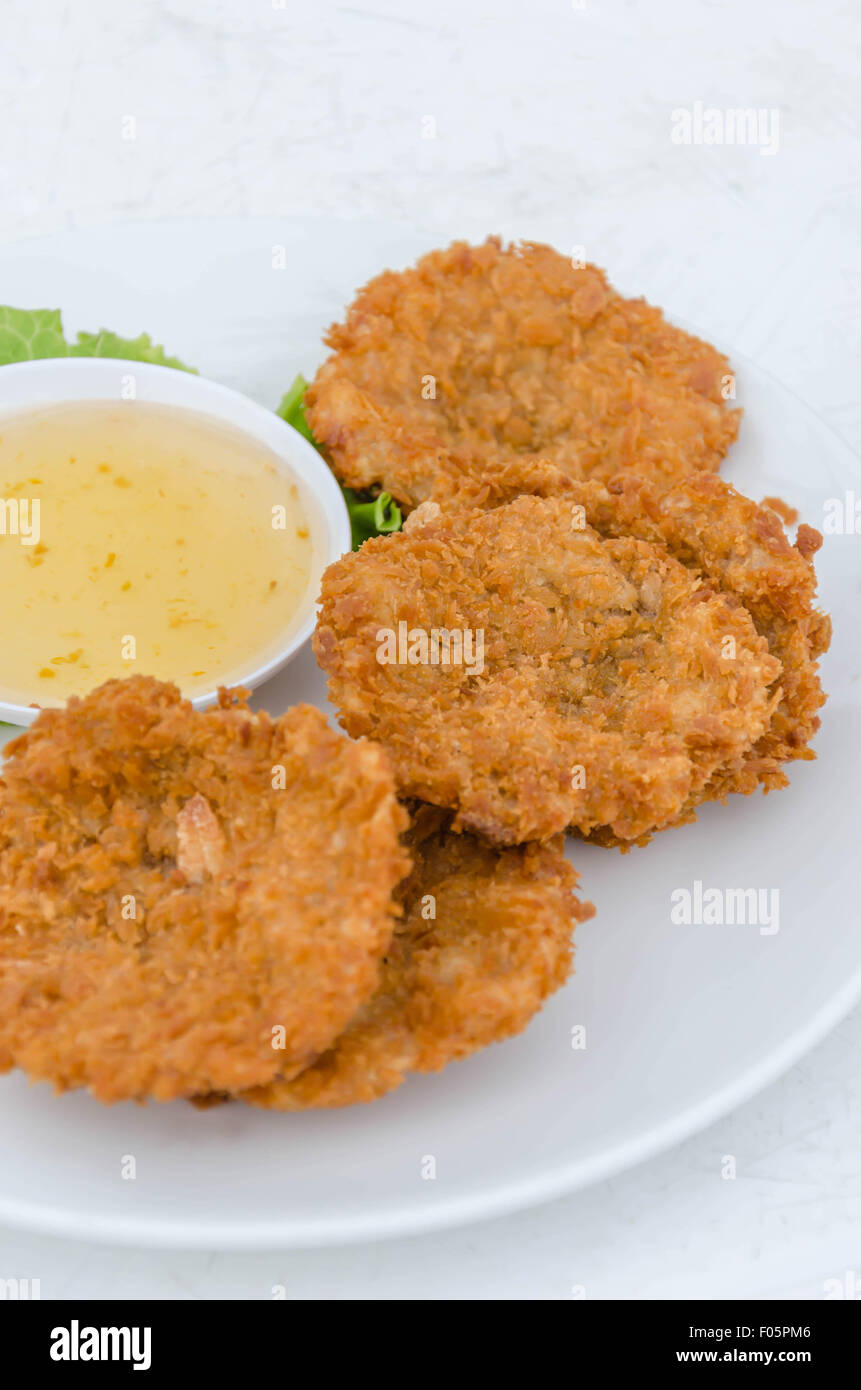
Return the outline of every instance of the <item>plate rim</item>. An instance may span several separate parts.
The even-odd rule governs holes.
[[[861,961],[855,973],[833,997],[798,1031],[735,1080],[656,1126],[640,1138],[630,1139],[578,1163],[559,1165],[537,1177],[508,1182],[483,1195],[444,1199],[423,1211],[416,1206],[385,1215],[376,1209],[357,1217],[280,1222],[273,1216],[260,1221],[160,1220],[150,1217],[107,1217],[40,1204],[10,1203],[0,1194],[0,1222],[13,1229],[110,1246],[201,1251],[253,1251],[324,1248],[419,1236],[466,1226],[538,1207],[629,1171],[693,1137],[776,1081],[839,1025],[861,998]]]

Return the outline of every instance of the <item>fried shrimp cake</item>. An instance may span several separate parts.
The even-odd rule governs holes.
[[[825,701],[818,673],[818,661],[831,642],[831,619],[815,606],[816,577],[812,558],[823,543],[821,534],[806,524],[799,526],[794,545],[785,535],[779,512],[772,505],[756,504],[719,478],[700,475],[664,492],[637,478],[619,477],[606,488],[599,485],[576,485],[569,495],[582,503],[589,523],[605,536],[633,535],[664,546],[688,568],[719,591],[736,597],[749,613],[756,627],[781,665],[780,696],[767,729],[748,751],[717,770],[707,789],[707,797],[721,799],[730,792],[752,793],[760,783],[766,791],[787,785],[786,762],[816,758],[808,743],[820,726],[819,711]]]
[[[447,831],[448,816],[428,806],[419,808],[405,840],[415,867],[397,893],[404,911],[387,954],[379,989],[329,1051],[292,1081],[276,1081],[243,1097],[255,1105],[282,1110],[341,1106],[374,1100],[399,1085],[409,1072],[433,1072],[484,1047],[522,1031],[548,995],[564,983],[570,970],[572,929],[595,912],[591,904],[579,902],[573,893],[577,877],[561,851],[561,843],[494,849],[467,835]]]
[[[407,817],[395,799],[391,773],[381,748],[348,742],[314,708],[298,707],[274,721],[225,692],[220,709],[197,713],[174,686],[143,677],[111,681],[63,710],[47,710],[10,747],[0,786],[0,1069],[19,1068],[62,1089],[87,1087],[104,1102],[151,1096],[159,1100],[257,1085],[300,1070],[332,1043],[377,984],[380,962],[394,927],[393,889],[410,867],[398,837]]]
[[[819,712],[826,699],[819,680],[818,661],[831,642],[831,619],[815,606],[816,580],[813,559],[823,540],[818,530],[800,524],[794,544],[789,541],[782,524],[795,516],[778,498],[756,504],[717,476],[700,474],[666,490],[626,473],[607,483],[571,480],[550,464],[514,462],[490,478],[473,471],[459,478],[456,497],[447,506],[491,510],[523,494],[564,497],[596,532],[607,538],[631,536],[663,547],[708,586],[741,602],[781,668],[778,699],[767,729],[747,750],[716,769],[706,786],[690,798],[686,818],[691,819],[694,805],[710,799],[724,800],[729,793],[750,794],[760,786],[767,791],[787,786],[786,763],[816,758],[809,744],[820,726]],[[430,500],[410,514],[404,529],[415,530],[441,515],[441,505]],[[618,841],[606,831],[594,835],[606,844]]]
[[[358,294],[343,323],[330,328],[326,341],[334,351],[318,372],[305,400],[309,422],[342,482],[359,489],[385,489],[407,508],[453,491],[464,467],[474,466],[491,475],[512,459],[549,459],[571,478],[607,478],[626,468],[667,484],[698,470],[716,471],[738,431],[739,412],[728,408],[723,395],[730,368],[726,358],[704,342],[667,323],[660,311],[640,299],[625,299],[610,286],[603,272],[592,264],[580,268],[545,244],[525,243],[504,247],[497,237],[477,247],[461,242],[423,257],[413,269],[379,275]]]
[[[344,727],[353,735],[367,735],[387,746],[402,793],[456,811],[455,824],[504,845],[548,837],[570,826],[585,835],[602,829],[627,842],[674,823],[719,767],[742,755],[768,728],[777,702],[781,667],[738,598],[709,586],[660,545],[629,535],[602,537],[566,497],[523,497],[488,512],[430,509],[431,517],[403,533],[371,541],[327,570],[314,646]]]

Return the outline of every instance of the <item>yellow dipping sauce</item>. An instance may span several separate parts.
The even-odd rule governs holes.
[[[0,700],[20,704],[56,705],[109,679],[139,673],[175,681],[188,696],[238,682],[277,653],[308,610],[312,549],[309,520],[300,488],[268,448],[241,431],[193,411],[132,401],[119,404],[97,400],[0,415]]]

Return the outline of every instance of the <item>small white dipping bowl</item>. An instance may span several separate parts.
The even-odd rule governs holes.
[[[311,571],[305,601],[307,612],[299,612],[287,639],[275,656],[242,678],[242,684],[253,689],[285,666],[309,639],[316,621],[316,602],[323,570],[351,549],[350,520],[340,488],[324,460],[306,439],[274,413],[236,391],[199,376],[171,368],[128,360],[92,358],[62,358],[29,361],[0,367],[0,428],[5,415],[44,406],[83,401],[118,402],[128,399],[130,382],[134,383],[135,396],[128,408],[139,402],[185,408],[233,426],[269,448],[289,478],[299,483],[309,515],[312,545]],[[0,701],[0,720],[28,726],[40,712],[36,708]],[[193,696],[194,708],[205,708],[217,701],[217,689]]]

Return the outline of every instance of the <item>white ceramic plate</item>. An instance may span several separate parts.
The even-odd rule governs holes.
[[[666,833],[628,856],[571,843],[569,851],[599,915],[579,931],[576,975],[523,1035],[432,1077],[413,1079],[381,1103],[340,1112],[281,1117],[232,1106],[201,1113],[186,1105],[104,1108],[82,1094],[57,1097],[15,1075],[0,1079],[0,1222],[89,1239],[219,1249],[322,1244],[410,1233],[493,1215],[544,1200],[620,1171],[695,1132],[767,1084],[815,1043],[861,996],[861,948],[855,876],[861,755],[857,600],[861,536],[831,536],[818,558],[822,600],[835,616],[835,642],[823,669],[829,695],[815,763],[795,765],[789,790],[705,808],[696,825]],[[202,371],[274,407],[297,370],[312,371],[321,357],[320,334],[360,283],[384,264],[405,265],[424,247],[398,229],[260,221],[113,228],[0,250],[0,303],[64,308],[68,330],[103,326],[129,333],[144,329]],[[813,414],[764,372],[735,356],[745,420],[725,474],[751,496],[779,494],[821,526],[825,501],[861,489],[859,461]],[[670,922],[670,894],[699,880],[707,887],[779,890],[779,931],[765,936],[754,926],[676,926]],[[277,712],[298,699],[324,703],[324,683],[307,649],[257,694],[257,702]],[[284,247],[290,272],[273,270],[273,247]],[[586,1027],[586,1050],[571,1048],[572,1028]],[[136,1179],[121,1178],[125,1155],[136,1157]]]

